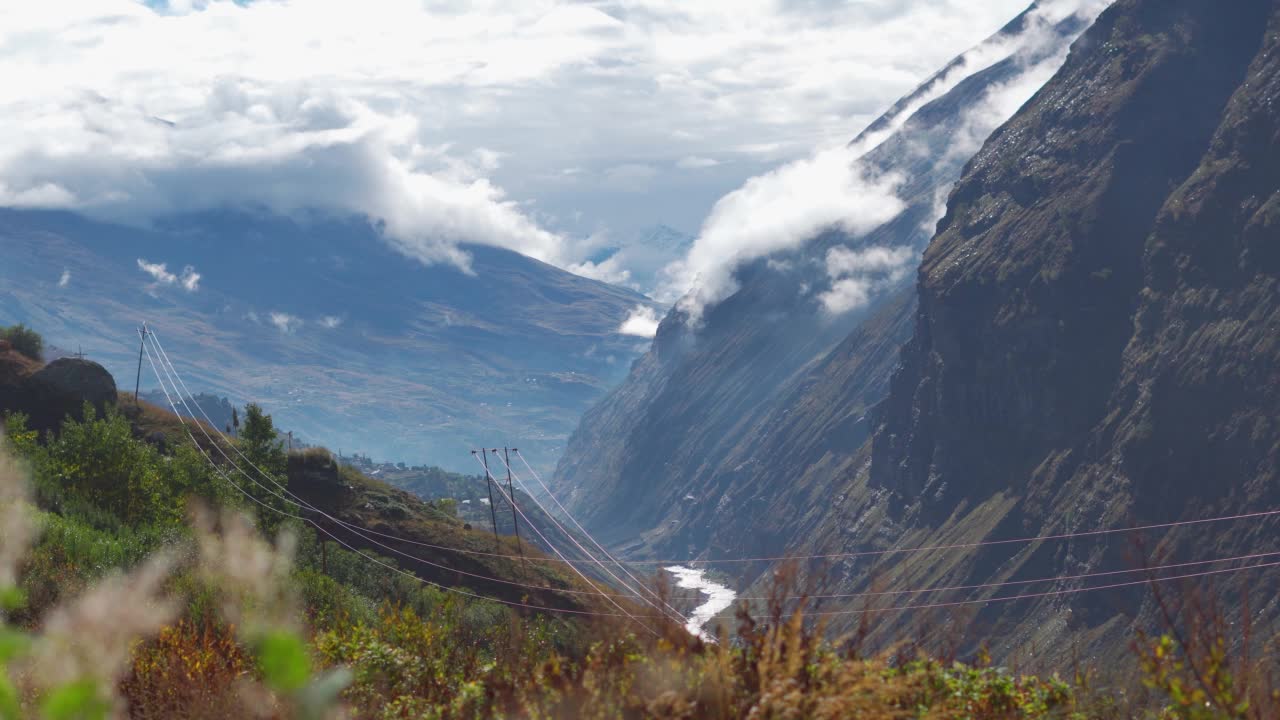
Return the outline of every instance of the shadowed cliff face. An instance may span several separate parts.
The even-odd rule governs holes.
[[[1148,237],[1178,207],[1169,207],[1170,193],[1200,165],[1226,106],[1258,49],[1268,2],[1245,2],[1226,13],[1205,2],[1136,3],[1121,3],[1090,35],[1060,76],[1028,109],[993,136],[955,190],[938,236],[927,250],[920,272],[921,315],[876,440],[872,478],[908,500],[926,496],[945,513],[955,501],[1022,483],[1048,453],[1078,444],[1114,405],[1137,312],[1151,301],[1142,292],[1153,279]]]
[[[853,143],[875,146],[861,161],[872,172],[899,174],[906,209],[891,221],[858,238],[832,230],[813,239],[802,248],[741,267],[736,274],[739,291],[707,310],[695,326],[676,310],[662,322],[650,352],[636,362],[626,383],[587,413],[571,439],[557,471],[557,481],[572,510],[594,530],[615,541],[637,542],[631,549],[677,556],[776,550],[790,540],[776,514],[794,515],[790,508],[852,470],[846,467],[872,429],[866,410],[884,396],[898,346],[908,338],[914,301],[907,272],[888,280],[868,305],[836,316],[823,312],[814,290],[830,284],[825,259],[832,248],[904,248],[919,253],[932,235],[941,195],[960,176],[974,113],[993,89],[1020,77],[1030,66],[1055,56],[1083,29],[1084,21],[1075,16],[1044,32],[1045,40],[1033,50],[991,65],[958,82],[941,80],[957,69],[951,65],[905,99]],[[1027,31],[1027,15],[1017,18],[994,41]],[[742,532],[767,525],[775,531]],[[889,133],[878,145],[870,138]]]
[[[805,532],[791,532],[794,551],[843,552],[1079,532],[1270,510],[1280,504],[1280,292],[1280,4],[1271,0],[1119,0],[1077,43],[1063,70],[986,144],[965,170],[918,274],[918,315],[868,449],[871,464],[845,483],[839,501]],[[1132,568],[1146,555],[1181,563],[1277,550],[1276,522],[1268,518],[1150,532],[921,554],[882,560],[849,558],[808,572],[825,574],[842,590],[976,584]],[[1127,652],[1132,627],[1150,627],[1156,614],[1148,588],[981,604],[960,612],[961,643],[989,642],[996,657],[1045,664],[1065,661],[1045,648],[1071,648],[1072,655],[1101,662]],[[1258,631],[1278,618],[1275,576],[1259,572],[1205,582],[1226,608],[1241,605],[1240,587],[1250,587]],[[930,600],[967,600],[1086,587],[1090,582],[1063,580],[1013,588],[968,590],[930,596]],[[906,612],[880,616],[874,634],[880,639],[939,618]],[[857,619],[836,617],[835,629],[849,628]]]

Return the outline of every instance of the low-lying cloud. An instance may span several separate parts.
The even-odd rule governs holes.
[[[73,209],[111,220],[142,222],[171,213],[236,205],[286,212],[312,208],[367,215],[380,225],[388,241],[411,258],[468,267],[466,242],[506,247],[555,264],[615,278],[629,269],[588,266],[590,232],[565,230],[571,226],[608,226],[630,197],[649,198],[676,175],[698,176],[718,193],[735,166],[804,156],[815,144],[840,140],[929,71],[1012,16],[1028,0],[905,0],[895,3],[675,3],[668,0],[609,0],[591,5],[568,0],[505,0],[476,4],[384,0],[372,11],[363,4],[299,0],[171,2],[160,12],[132,0],[67,0],[0,6],[0,107],[11,131],[0,138],[0,205]],[[599,192],[614,203],[568,206],[585,191]],[[732,227],[720,207],[707,231]],[[696,256],[688,267],[694,276],[707,272]]]
[[[622,323],[617,330],[619,334],[650,339],[656,335],[661,319],[658,314],[653,308],[646,306],[636,306]]]
[[[1012,80],[989,88],[981,100],[961,116],[961,125],[941,162],[958,162],[972,155],[995,129],[1009,119],[1063,64],[1068,47],[1052,28],[1073,14],[1091,22],[1111,0],[1043,0],[1030,14],[1024,31],[1014,36],[993,38],[964,53],[956,64],[921,87],[917,97],[895,113],[883,127],[850,144],[829,148],[751,179],[716,203],[688,254],[666,267],[658,298],[675,302],[696,323],[708,305],[721,301],[738,289],[733,274],[745,263],[802,247],[825,231],[836,230],[855,238],[897,216],[907,205],[897,192],[904,178],[895,174],[878,174],[867,168],[862,158],[902,127],[919,108],[946,93],[975,72],[1010,58],[1022,68]],[[874,293],[897,282],[916,260],[913,248],[872,248],[864,251],[836,248],[826,258],[830,286],[818,294],[819,305],[828,313],[839,314],[866,305]],[[929,228],[943,215],[946,188],[939,190]]]
[[[890,247],[874,246],[858,249],[837,246],[828,251],[825,261],[827,275],[831,282],[830,288],[819,294],[818,299],[825,312],[832,315],[838,315],[862,308],[869,304],[874,293],[897,285],[907,274],[917,261],[915,249],[909,246]]]
[[[865,232],[893,218],[906,207],[896,193],[902,178],[896,174],[872,175],[856,163],[857,157],[844,145],[819,152],[804,160],[794,162],[748,181],[743,187],[725,196],[715,205],[689,255],[666,269],[667,282],[658,296],[667,300],[683,296],[680,307],[696,318],[707,304],[716,303],[737,289],[732,274],[743,263],[797,247],[827,229],[837,228],[853,236]]]

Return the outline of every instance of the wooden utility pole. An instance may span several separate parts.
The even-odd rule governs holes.
[[[143,327],[139,330],[140,338],[140,349],[138,359],[138,364],[135,388],[135,407],[140,408],[139,394],[140,392],[140,382],[142,366],[142,360],[145,347],[146,338],[149,333],[144,322]]]
[[[487,451],[482,449],[483,464],[486,476],[486,483],[493,527],[493,532],[495,539],[495,543],[497,543],[498,537],[496,522],[496,510],[493,502],[492,487],[492,476],[489,470],[487,459]]]
[[[504,459],[504,463],[507,467],[508,491],[512,506],[513,526],[515,535],[517,542],[517,547],[523,563],[524,558],[518,530],[518,512],[515,502],[515,496],[512,484],[512,474],[509,457],[509,448],[503,448]],[[493,453],[497,453],[496,447]]]

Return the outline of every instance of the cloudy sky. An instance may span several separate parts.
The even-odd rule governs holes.
[[[735,189],[758,187],[782,165],[826,162],[820,151],[846,142],[878,114],[953,57],[983,40],[1029,4],[1029,0],[413,0],[292,0],[224,1],[48,0],[0,5],[0,107],[8,131],[0,135],[0,205],[74,208],[105,218],[136,222],[160,215],[233,203],[263,204],[279,212],[311,207],[366,214],[385,222],[387,240],[421,261],[467,264],[460,242],[505,246],[580,272],[626,282],[629,268],[586,263],[604,247],[632,239],[644,228],[662,223],[697,236],[709,217],[732,228],[735,202],[716,204]],[[840,207],[873,179],[839,177],[820,203]],[[199,283],[177,269],[158,267],[156,282]],[[1090,4],[1084,0],[1051,0],[1064,5]]]

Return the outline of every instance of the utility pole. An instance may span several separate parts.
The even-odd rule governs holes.
[[[481,450],[486,477],[486,483],[493,526],[493,531],[495,539],[495,543],[497,543],[498,537],[496,522],[496,510],[493,502],[492,487],[492,476],[489,470],[487,459],[487,451],[483,449]],[[474,450],[471,454],[475,454]]]
[[[140,383],[143,353],[145,348],[146,337],[149,334],[145,322],[139,331],[140,339],[140,348],[138,360],[137,374],[135,388],[135,407],[140,409],[139,392],[140,394]]]
[[[514,491],[512,485],[512,472],[509,457],[509,448],[503,447],[504,459],[504,463],[507,467],[508,483],[508,492],[512,504],[513,526],[515,535],[517,542],[517,546],[522,562],[522,567],[524,564],[524,559],[522,547],[519,536],[518,528],[517,511]],[[495,456],[498,450],[494,448]]]

